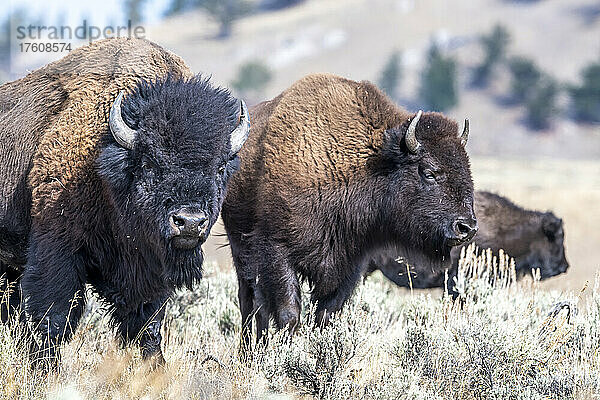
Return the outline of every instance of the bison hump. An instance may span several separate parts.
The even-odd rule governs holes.
[[[367,160],[377,152],[381,145],[383,131],[403,118],[403,112],[396,106],[371,83],[357,82],[329,74],[314,74],[301,79],[280,95],[276,100],[276,106],[269,102],[258,105],[255,111],[260,115],[264,108],[270,108],[269,116],[263,124],[255,127],[264,139],[259,145],[263,153],[265,170],[273,179],[286,179],[301,184],[318,185],[345,182],[365,172]]]

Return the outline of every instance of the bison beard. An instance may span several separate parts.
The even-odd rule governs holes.
[[[329,75],[314,75],[302,79],[275,99],[259,104],[252,110],[253,128],[247,144],[240,154],[240,171],[232,178],[222,212],[238,277],[240,304],[243,322],[243,345],[249,346],[251,319],[255,315],[258,338],[264,334],[272,316],[280,329],[287,326],[293,330],[300,320],[300,280],[307,280],[312,288],[311,300],[317,304],[317,321],[327,323],[331,313],[340,310],[355,288],[373,252],[396,245],[425,254],[440,263],[449,263],[450,248],[470,238],[476,229],[472,206],[472,183],[467,155],[463,146],[468,130],[461,137],[456,123],[437,113],[411,114],[397,107],[370,83],[352,81]]]
[[[31,221],[21,221],[29,230],[26,236],[28,241],[27,260],[21,280],[26,315],[39,343],[39,355],[58,361],[57,346],[71,337],[84,309],[86,283],[107,303],[117,332],[124,343],[138,342],[145,357],[155,356],[162,361],[160,328],[166,301],[176,288],[190,286],[201,278],[202,252],[200,247],[218,217],[228,180],[237,167],[237,154],[249,133],[247,109],[226,90],[214,87],[204,77],[194,77],[179,59],[147,41],[108,40],[77,50],[45,69],[65,70],[73,75],[57,75],[57,79],[70,79],[70,91],[63,94],[65,101],[58,118],[46,127],[34,154],[28,177],[31,188],[30,203],[23,201],[20,207],[31,207]],[[87,68],[114,53],[122,58],[107,63],[105,74],[96,71],[94,75],[77,74],[70,68]],[[15,253],[17,245],[5,251]]]

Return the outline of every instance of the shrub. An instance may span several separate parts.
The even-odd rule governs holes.
[[[245,95],[252,95],[256,96],[261,94],[272,78],[272,72],[266,65],[259,61],[252,61],[244,64],[239,67],[236,78],[231,84],[234,89]]]
[[[237,306],[237,285],[234,271],[221,271],[214,265],[205,266],[205,279],[192,291],[181,291],[167,306],[163,347],[168,364],[162,369],[142,361],[136,348],[121,349],[116,346],[109,321],[92,295],[84,319],[72,342],[64,346],[62,368],[48,375],[36,372],[29,367],[25,344],[20,339],[25,335],[18,324],[0,325],[0,398],[187,398],[200,399],[297,398],[344,399],[352,398],[385,399],[577,399],[596,398],[600,393],[600,289],[598,283],[585,304],[577,308],[578,296],[539,290],[536,283],[516,283],[514,266],[502,255],[496,260],[489,251],[477,257],[472,247],[461,260],[457,277],[458,299],[432,294],[414,294],[392,285],[379,274],[374,274],[362,284],[341,313],[335,315],[327,327],[314,327],[314,309],[305,298],[301,324],[292,339],[285,330],[271,335],[268,344],[256,347],[246,363],[238,356],[240,315]]]

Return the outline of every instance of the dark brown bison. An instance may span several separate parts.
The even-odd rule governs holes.
[[[302,79],[274,99],[258,105],[252,109],[253,127],[247,144],[240,154],[241,162],[240,171],[232,178],[222,213],[239,280],[239,298],[244,327],[244,341],[248,340],[250,317],[255,312],[259,338],[268,327],[269,319],[273,317],[278,327],[296,327],[300,311],[300,280],[307,280],[312,288],[311,298],[317,305],[318,321],[327,322],[330,313],[340,309],[353,291],[373,252],[390,245],[400,245],[408,251],[426,255],[432,262],[449,263],[451,248],[470,239],[477,229],[473,208],[473,188],[468,158],[464,148],[468,133],[468,125],[461,134],[456,123],[437,113],[413,114],[397,107],[371,83],[353,81],[331,75],[312,75]]]
[[[200,278],[203,258],[201,247],[220,211],[227,181],[237,166],[237,153],[250,132],[246,107],[226,90],[214,87],[203,77],[193,75],[180,58],[147,41],[114,39],[99,42],[76,50],[60,60],[33,72],[24,78],[0,87],[0,177],[4,194],[0,200],[0,252],[3,270],[13,279],[22,271],[21,285],[27,319],[41,345],[41,352],[56,361],[56,345],[70,337],[84,311],[86,283],[108,304],[118,334],[125,341],[138,341],[145,356],[157,355],[162,360],[160,327],[166,301],[176,288],[189,287]]]
[[[394,259],[383,256],[374,259],[369,266],[369,273],[379,269],[389,279],[398,285],[405,287],[424,288],[445,287],[446,271],[448,271],[448,291],[453,292],[454,278],[457,272],[461,249],[474,242],[481,250],[490,248],[495,253],[502,249],[510,256],[514,258],[518,276],[525,275],[535,269],[540,269],[541,280],[566,272],[569,266],[565,256],[563,222],[551,212],[540,212],[521,208],[506,198],[489,192],[477,191],[474,198],[474,205],[479,227],[478,232],[470,242],[451,250],[452,266],[448,269],[415,264],[400,257]],[[410,271],[410,283],[407,272]],[[411,265],[408,269],[406,262]]]

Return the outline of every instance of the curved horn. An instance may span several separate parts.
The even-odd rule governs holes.
[[[122,117],[121,110],[121,104],[123,96],[123,92],[120,92],[111,108],[109,118],[109,127],[116,142],[123,147],[130,150],[133,148],[133,142],[135,138],[136,131],[130,128],[125,122]]]
[[[461,143],[463,147],[466,146],[468,140],[469,132],[469,119],[465,119],[464,128],[462,134],[460,135]]]
[[[241,107],[240,118],[238,126],[231,132],[230,141],[231,145],[230,152],[231,155],[237,154],[240,150],[248,137],[250,129],[249,113],[245,102],[241,99]]]
[[[420,119],[422,114],[422,110],[419,110],[415,117],[412,120],[408,128],[406,133],[405,138],[406,145],[409,151],[413,154],[417,152],[421,145],[416,138],[415,131],[416,131],[416,127]]]

